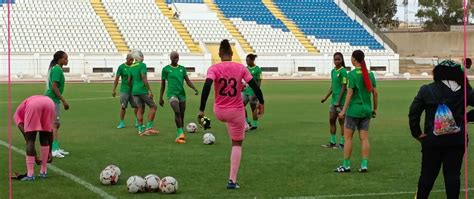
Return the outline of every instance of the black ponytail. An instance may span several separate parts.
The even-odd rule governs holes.
[[[54,60],[51,60],[49,67],[49,69],[48,70],[52,68],[54,66],[58,64],[58,60],[62,58],[66,53],[63,51],[58,51],[54,54],[53,59]]]

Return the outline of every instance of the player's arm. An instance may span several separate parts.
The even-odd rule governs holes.
[[[116,75],[114,82],[112,96],[115,97],[116,95],[116,90],[120,76],[118,75]]]
[[[195,95],[198,95],[199,93],[199,92],[193,84],[192,82],[187,75],[184,77],[184,78],[186,82],[187,85],[195,91]]]
[[[264,99],[263,94],[260,88],[257,83],[254,79],[251,79],[248,83],[250,87],[251,87],[255,94],[259,102],[257,106],[258,114],[259,118],[260,117],[264,114]]]
[[[378,93],[377,88],[374,87],[372,92],[373,100],[373,116],[374,118],[377,114],[378,106]]]
[[[152,90],[149,84],[146,73],[144,75],[142,72],[141,76],[143,83],[144,81],[145,86],[147,89],[149,93],[149,95],[152,99],[153,97],[153,95]]]
[[[204,117],[204,113],[205,109],[209,94],[210,94],[211,87],[213,83],[213,80],[209,78],[207,78],[204,84],[201,95],[201,99],[198,116],[198,121],[199,121]]]
[[[353,90],[352,88],[348,88],[348,90],[345,103],[340,113],[339,112],[339,117],[342,118],[344,118],[348,107],[350,103],[351,99],[353,95]]]
[[[422,113],[425,111],[425,103],[423,99],[423,97],[426,92],[426,86],[422,86],[419,91],[417,95],[414,99],[410,107],[409,114],[409,124],[411,133],[414,138],[419,139],[423,137],[423,133],[420,126],[421,118]]]
[[[54,81],[53,80],[52,88],[54,93],[59,100],[60,98],[60,100],[63,104],[65,110],[68,110],[69,109],[69,105],[65,99],[64,99],[59,90],[58,86],[58,82]]]
[[[163,97],[166,86],[166,80],[164,79],[163,78],[161,82],[160,95],[159,102],[160,106],[162,106],[163,108],[164,102]]]
[[[321,103],[324,103],[326,100],[327,102],[327,100],[332,93],[332,84],[331,86],[328,91],[328,92],[325,96],[325,97],[321,99]]]
[[[264,99],[263,94],[259,86],[258,85],[257,80],[256,82],[253,78],[252,80],[248,82],[248,85],[251,87],[254,92],[256,96],[259,101],[259,103],[263,105],[264,103]]]
[[[341,91],[339,96],[337,100],[336,106],[340,106],[340,103],[343,97],[343,94],[346,92],[347,88],[347,84],[343,84],[341,88]]]

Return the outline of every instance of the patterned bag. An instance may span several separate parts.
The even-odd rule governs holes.
[[[437,136],[451,134],[457,133],[461,131],[460,127],[458,127],[454,118],[452,112],[448,106],[443,101],[439,101],[438,104],[437,111],[436,109],[434,120],[434,127],[433,134]],[[435,96],[430,86],[430,91],[435,98],[435,99],[439,99],[435,97]]]

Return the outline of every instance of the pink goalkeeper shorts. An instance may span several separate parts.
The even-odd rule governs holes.
[[[226,123],[228,133],[230,137],[233,141],[240,141],[244,139],[245,135],[245,110],[240,108],[236,109],[220,109],[218,108],[213,110],[217,119],[221,121]]]

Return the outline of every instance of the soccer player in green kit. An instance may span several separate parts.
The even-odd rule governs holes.
[[[163,107],[164,103],[163,96],[166,86],[166,82],[168,82],[167,91],[167,97],[174,112],[175,116],[175,121],[177,128],[177,133],[175,141],[176,143],[183,144],[185,143],[185,137],[183,129],[184,122],[184,118],[186,106],[186,96],[184,88],[184,81],[186,81],[186,84],[195,91],[195,95],[200,94],[191,81],[188,77],[186,69],[184,66],[178,64],[179,60],[179,54],[176,52],[171,52],[170,55],[171,64],[166,66],[162,70],[162,80],[160,92],[160,99],[159,104]]]
[[[115,97],[116,95],[116,89],[118,84],[119,78],[121,78],[120,95],[121,110],[120,115],[120,122],[118,126],[117,127],[118,129],[125,128],[125,123],[124,119],[126,111],[128,105],[129,103],[133,109],[134,107],[135,116],[137,113],[138,109],[133,100],[132,94],[132,90],[129,84],[128,79],[130,67],[133,63],[134,60],[131,52],[129,52],[126,58],[126,62],[120,65],[117,70],[116,77],[114,82],[112,96]]]
[[[256,130],[258,127],[258,122],[257,109],[256,109],[258,102],[258,100],[252,88],[248,87],[246,87],[243,92],[242,95],[244,106],[247,106],[248,102],[249,103],[252,111],[252,119],[254,120],[250,120],[247,115],[247,110],[245,109],[246,122],[251,126],[249,130]],[[255,61],[257,57],[258,56],[254,54],[250,54],[246,56],[247,68],[253,77],[253,78],[257,83],[259,87],[261,87],[262,73],[262,71],[260,67],[255,64]]]
[[[338,120],[340,125],[341,134],[339,146],[342,149],[344,146],[344,119],[340,118],[338,119],[338,115],[341,110],[341,106],[343,106],[345,101],[346,96],[347,76],[347,72],[345,68],[345,64],[344,59],[342,53],[338,52],[333,55],[333,59],[335,67],[331,72],[331,80],[332,84],[327,94],[321,101],[323,104],[332,94],[332,98],[329,110],[330,136],[330,140],[329,144],[322,145],[322,147],[327,148],[333,148],[337,149],[338,147],[336,143],[336,134],[337,128],[336,121]]]
[[[356,68],[348,74],[348,90],[345,103],[339,115],[340,118],[345,118],[344,127],[345,146],[343,151],[344,157],[343,164],[333,171],[341,173],[351,171],[350,164],[350,160],[352,152],[352,140],[355,130],[359,130],[359,135],[361,143],[361,150],[362,160],[359,172],[364,173],[368,171],[368,161],[370,145],[369,144],[369,132],[370,120],[377,115],[378,103],[378,95],[375,77],[373,73],[368,70],[365,60],[365,55],[361,50],[357,50],[352,53],[351,61]]]
[[[69,110],[69,105],[65,99],[62,95],[65,87],[65,79],[63,70],[63,66],[66,66],[68,63],[68,56],[65,52],[61,51],[57,51],[54,55],[53,60],[50,62],[48,74],[48,80],[45,95],[51,98],[55,104],[55,119],[53,129],[53,133],[54,139],[52,145],[52,153],[53,157],[62,158],[70,153],[60,148],[60,145],[58,140],[59,136],[58,131],[60,127],[60,108],[61,102],[65,110]]]
[[[142,52],[135,49],[132,53],[132,57],[135,61],[130,68],[129,83],[132,87],[132,91],[133,99],[135,104],[138,108],[137,114],[138,128],[138,132],[140,136],[157,134],[160,132],[153,128],[153,123],[156,113],[157,107],[153,99],[153,95],[152,90],[148,82],[147,77],[147,67],[145,63],[143,63],[144,57]],[[143,118],[145,106],[146,104],[150,109],[148,116],[148,121],[145,128],[143,122]]]

